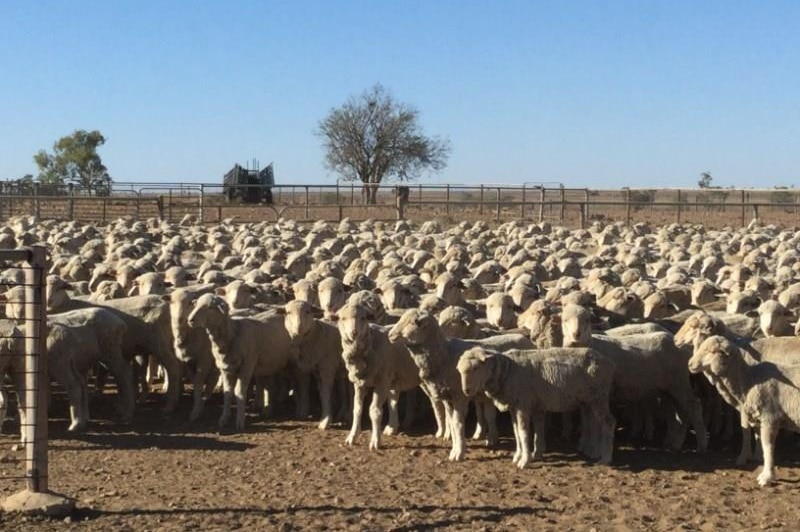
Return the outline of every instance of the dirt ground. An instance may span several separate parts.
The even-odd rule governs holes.
[[[51,421],[50,483],[53,490],[78,498],[78,509],[67,521],[50,521],[0,514],[0,530],[397,530],[683,530],[800,529],[797,501],[800,494],[800,446],[790,437],[778,443],[779,483],[763,490],[756,485],[756,466],[734,467],[735,443],[700,456],[689,450],[679,453],[631,447],[620,432],[612,467],[589,464],[574,452],[571,445],[552,433],[545,459],[520,472],[510,463],[514,445],[507,419],[500,417],[502,442],[496,450],[473,444],[464,463],[447,462],[448,445],[432,436],[430,421],[408,433],[384,438],[384,450],[368,452],[366,431],[353,448],[343,445],[346,432],[340,424],[324,433],[312,421],[296,422],[279,414],[276,421],[250,416],[248,429],[242,434],[220,434],[213,423],[220,405],[211,404],[202,420],[194,424],[182,423],[188,409],[186,401],[172,422],[159,419],[158,402],[151,401],[138,411],[135,424],[122,430],[109,422],[98,422],[85,434],[71,438],[65,431],[66,419]],[[19,481],[5,480],[1,477],[18,473],[22,466],[11,461],[23,453],[11,451],[13,425],[5,423],[6,434],[0,437],[0,500],[22,487]]]

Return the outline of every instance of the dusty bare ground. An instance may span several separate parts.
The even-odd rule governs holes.
[[[192,425],[158,419],[158,403],[149,401],[137,414],[137,422],[123,431],[109,422],[97,422],[91,431],[75,438],[66,435],[64,418],[52,421],[50,484],[54,490],[78,498],[79,508],[67,522],[38,520],[0,514],[0,530],[398,530],[679,530],[798,529],[800,523],[797,502],[800,491],[800,450],[795,440],[786,437],[778,444],[779,482],[766,490],[756,487],[754,466],[739,468],[733,466],[734,448],[718,448],[704,456],[688,450],[680,454],[630,447],[621,432],[612,467],[588,464],[571,450],[571,445],[552,434],[545,459],[520,472],[510,464],[513,445],[507,419],[501,418],[503,439],[498,450],[472,445],[464,463],[448,463],[446,445],[431,436],[429,423],[408,434],[386,437],[383,451],[368,452],[366,432],[354,448],[343,446],[345,432],[340,425],[322,433],[313,423],[282,419],[266,421],[250,416],[248,430],[242,434],[219,434],[213,425],[219,406],[212,404],[201,422]],[[2,481],[2,476],[16,474],[21,466],[11,463],[13,437],[0,436],[0,499],[20,488],[19,482]]]

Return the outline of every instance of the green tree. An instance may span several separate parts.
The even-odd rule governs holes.
[[[704,172],[700,174],[700,178],[698,181],[698,186],[703,189],[707,188],[711,188],[713,179],[712,175],[708,172]]]
[[[33,158],[39,169],[39,181],[45,184],[62,185],[66,183],[71,183],[80,186],[90,192],[107,190],[112,180],[97,151],[106,141],[105,137],[97,130],[92,131],[76,130],[71,135],[65,136],[54,143],[52,155],[41,149]]]
[[[419,112],[409,105],[396,101],[392,95],[378,83],[360,95],[351,97],[342,106],[332,109],[319,124],[316,133],[322,139],[326,154],[326,166],[346,180],[362,182],[365,203],[376,203],[377,186],[386,178],[396,178],[401,181],[417,179],[424,171],[438,171],[445,168],[450,149],[449,141],[424,135],[419,124]]]

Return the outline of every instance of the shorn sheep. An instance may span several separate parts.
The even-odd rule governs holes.
[[[530,459],[529,426],[532,418],[535,431],[533,458],[540,458],[544,447],[544,421],[546,412],[569,412],[579,408],[588,415],[582,435],[580,448],[588,456],[605,464],[612,461],[615,420],[610,411],[609,402],[615,369],[613,362],[592,349],[578,348],[561,348],[534,350],[511,350],[505,353],[487,351],[478,346],[467,351],[458,361],[457,369],[461,377],[463,393],[469,397],[484,393],[511,411],[516,443],[513,464],[523,469]]]
[[[496,336],[481,340],[464,340],[456,338],[447,338],[437,322],[434,316],[424,311],[409,309],[389,331],[389,340],[393,342],[404,340],[419,371],[419,376],[427,389],[434,399],[443,401],[446,411],[446,421],[449,425],[452,442],[452,448],[449,459],[456,461],[462,460],[465,452],[464,422],[467,413],[468,399],[460,390],[458,373],[456,367],[458,361],[465,351],[474,346],[481,346],[491,349],[500,350],[533,347],[532,342],[523,334],[509,334]],[[478,401],[475,408],[481,409],[485,407],[484,402]],[[495,430],[493,422],[487,429],[489,435]]]
[[[688,364],[689,370],[694,373],[702,372],[713,382],[724,399],[739,410],[742,428],[759,427],[764,459],[763,471],[757,477],[759,485],[765,486],[774,480],[774,452],[775,442],[779,429],[783,428],[800,433],[800,366],[775,364],[770,362],[755,362],[738,347],[722,336],[712,336],[704,341],[695,351]]]

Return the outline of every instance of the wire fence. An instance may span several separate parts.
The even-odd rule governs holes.
[[[281,184],[271,186],[270,202],[247,203],[231,197],[224,184],[184,183],[114,183],[110,189],[101,192],[73,187],[50,187],[45,190],[6,185],[0,187],[0,221],[18,215],[34,215],[42,219],[62,219],[104,223],[125,216],[141,219],[154,218],[175,221],[189,215],[210,224],[231,218],[241,221],[276,220],[281,217],[309,221],[321,220],[338,221],[346,217],[356,220],[371,218],[381,220],[447,218],[454,220],[506,220],[555,221],[573,227],[584,226],[595,221],[649,222],[658,224],[676,222],[702,223],[710,226],[745,225],[754,217],[768,223],[795,224],[800,220],[800,189],[605,189],[569,188],[557,183],[527,183],[520,185],[385,185],[365,187],[359,183],[315,184]],[[242,188],[264,187],[260,185],[237,185]],[[400,190],[404,199],[398,200]]]
[[[45,248],[37,246],[28,249],[0,250],[0,298],[6,305],[0,322],[0,382],[3,404],[0,412],[3,430],[0,434],[0,495],[9,496],[13,491],[24,489],[34,492],[48,492],[48,406],[49,383],[46,348],[47,322],[45,301],[46,255]],[[5,417],[12,413],[16,406],[18,423],[12,423]]]

